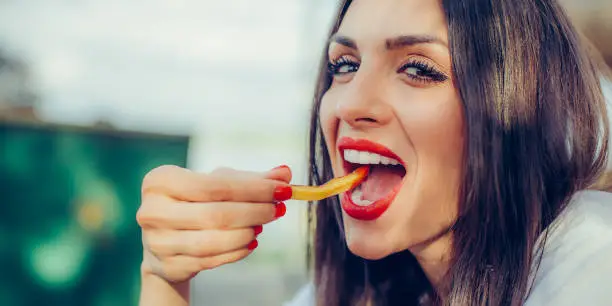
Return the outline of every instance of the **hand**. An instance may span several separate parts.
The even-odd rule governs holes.
[[[137,214],[137,220],[142,230],[143,250],[142,273],[156,275],[171,283],[182,282],[190,279],[202,271],[240,260],[248,256],[257,245],[256,237],[262,230],[262,225],[275,220],[285,214],[286,208],[282,201],[289,199],[291,195],[291,190],[288,184],[291,179],[291,171],[285,166],[276,168],[266,173],[245,172],[226,168],[216,170],[209,174],[200,174],[176,166],[162,166],[151,171],[145,176],[142,186],[142,202]]]

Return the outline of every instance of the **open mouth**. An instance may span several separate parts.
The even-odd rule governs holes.
[[[366,140],[356,140],[344,137],[339,142],[339,148],[344,160],[344,170],[349,173],[359,167],[366,165],[370,167],[368,176],[362,183],[352,190],[346,192],[342,200],[343,208],[351,217],[363,220],[370,220],[378,218],[389,206],[394,199],[402,184],[403,179],[406,174],[406,169],[404,164],[399,157],[390,150],[379,144]]]
[[[404,166],[400,164],[397,160],[374,153],[364,151],[350,150],[345,150],[344,155],[346,171],[351,172],[361,165],[370,165],[369,174],[363,182],[351,191],[351,199],[356,205],[363,206],[368,206],[379,200],[384,198],[396,188],[401,182],[406,173]]]

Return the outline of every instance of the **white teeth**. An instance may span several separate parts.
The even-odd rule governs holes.
[[[346,150],[345,153],[345,159],[348,160],[355,160],[355,161],[359,160],[359,152],[355,150]]]
[[[348,149],[344,151],[344,158],[347,162],[358,164],[376,164],[393,165],[397,165],[400,163],[395,159],[387,157],[374,153],[364,151],[352,150]]]
[[[369,159],[370,163],[375,164],[380,164],[383,156],[373,153],[369,153]]]
[[[372,201],[362,199],[362,195],[363,195],[362,191],[359,189],[355,189],[352,193],[351,199],[353,203],[359,206],[367,206],[372,204],[374,202]]]
[[[370,159],[370,153],[366,152],[359,152],[358,155],[359,153],[358,163],[361,164],[371,164]]]

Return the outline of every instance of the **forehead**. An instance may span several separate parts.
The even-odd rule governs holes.
[[[376,42],[391,37],[403,35],[424,35],[433,36],[447,43],[447,26],[443,9],[440,1],[436,0],[353,0],[339,28],[338,33],[348,36],[361,43],[367,41]]]

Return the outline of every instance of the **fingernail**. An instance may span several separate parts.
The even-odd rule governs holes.
[[[256,240],[254,240],[250,242],[247,247],[249,251],[251,251],[257,248],[258,246],[258,241]]]
[[[277,219],[285,215],[286,213],[286,206],[283,202],[279,202],[281,203],[276,204],[275,209],[276,207],[275,218]]]
[[[262,233],[263,229],[263,226],[261,225],[257,225],[253,227],[254,232],[255,236],[257,236]]]
[[[292,191],[291,186],[287,185],[280,185],[275,188],[274,193],[274,200],[279,201],[284,201],[290,199],[292,195]]]
[[[272,169],[273,170],[277,170],[285,168],[288,169],[290,168],[286,165],[281,165]]]

